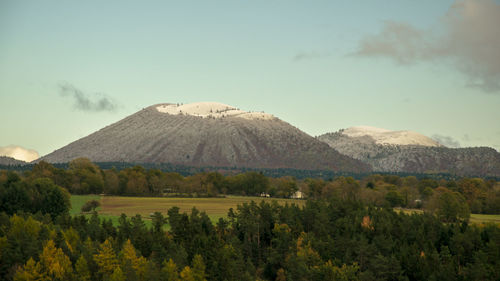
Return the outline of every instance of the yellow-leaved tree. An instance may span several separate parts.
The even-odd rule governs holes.
[[[115,253],[110,240],[106,239],[100,246],[98,253],[94,255],[94,260],[99,267],[98,273],[102,275],[103,279],[108,279],[113,274],[115,270],[119,265],[118,260]]]
[[[146,272],[147,260],[141,256],[137,256],[136,250],[129,239],[124,243],[123,249],[120,254],[120,261],[121,265],[124,270],[125,274],[128,276],[132,275],[137,277],[140,280],[144,280]]]
[[[42,269],[40,263],[34,261],[33,258],[30,258],[25,265],[17,270],[14,276],[14,281],[22,281],[49,280],[47,276],[42,272]]]
[[[181,280],[186,281],[206,281],[205,265],[201,256],[201,255],[198,254],[193,257],[192,266],[192,268],[188,266],[184,267],[184,268],[180,273]]]
[[[114,271],[109,278],[109,281],[125,281],[126,279],[126,277],[120,267],[116,267]]]
[[[343,281],[358,280],[357,274],[359,267],[356,262],[351,265],[347,266],[349,265],[344,264],[340,267],[333,265],[332,261],[330,260],[323,265],[318,268],[319,271],[321,271],[323,276],[325,276],[325,280],[341,280]]]
[[[73,270],[71,261],[64,253],[62,249],[55,247],[54,240],[48,240],[40,256],[40,262],[35,262],[31,257],[23,267],[18,269],[13,279],[17,281],[40,280],[71,280],[73,277]]]
[[[63,230],[63,235],[66,242],[66,244],[68,248],[71,252],[73,254],[75,253],[77,246],[80,242],[80,238],[77,231],[72,227],[70,227],[70,228],[64,231]]]
[[[186,266],[180,273],[181,280],[184,281],[195,281],[195,279],[192,271],[190,267],[188,266]]]
[[[61,248],[56,248],[53,240],[49,240],[45,246],[40,257],[40,263],[42,266],[42,270],[46,272],[49,277],[53,280],[71,280],[73,271],[71,260],[64,253]]]

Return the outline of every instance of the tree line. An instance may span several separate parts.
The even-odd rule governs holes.
[[[252,171],[234,175],[227,175],[217,172],[203,172],[188,176],[172,172],[163,172],[157,169],[145,169],[141,165],[118,170],[114,168],[104,169],[84,158],[72,160],[66,169],[56,167],[43,161],[33,166],[32,170],[19,174],[13,171],[0,171],[0,197],[3,201],[0,210],[15,209],[30,211],[28,207],[11,206],[15,204],[30,206],[36,195],[36,186],[43,184],[48,185],[53,184],[73,194],[102,194],[133,196],[175,196],[206,197],[223,196],[229,194],[255,196],[263,194],[273,197],[288,198],[300,190],[305,198],[316,199],[328,199],[334,197],[353,200],[358,200],[370,205],[410,208],[419,208],[439,214],[443,221],[453,221],[457,217],[466,218],[471,213],[500,214],[500,183],[492,179],[472,178],[448,179],[418,178],[414,176],[405,176],[372,174],[359,179],[341,176],[334,179],[308,178],[301,180],[291,176],[285,176],[277,178],[269,177],[260,172]],[[11,199],[12,195],[20,198]]]
[[[323,170],[304,170],[289,168],[263,168],[241,167],[231,166],[233,167],[207,166],[189,166],[180,164],[166,163],[144,163],[122,162],[93,162],[102,170],[114,169],[120,171],[127,168],[131,168],[136,166],[140,166],[147,170],[159,170],[163,172],[171,172],[178,173],[183,176],[189,176],[200,173],[216,171],[226,175],[232,175],[250,172],[256,172],[261,173],[268,177],[277,178],[287,176],[293,176],[294,178],[302,180],[308,178],[319,178],[327,180],[342,176],[347,177],[352,177],[359,180],[371,174],[377,173],[384,175],[393,175],[401,177],[414,176],[418,179],[427,178],[438,180],[456,180],[464,177],[464,175],[442,172],[431,171],[423,173],[407,172],[372,172],[356,173],[343,171]],[[20,165],[10,165],[0,164],[0,170],[8,170],[22,172],[31,170],[37,163],[28,163]],[[489,180],[493,180],[500,181],[500,177],[496,176],[482,176],[466,175],[469,177],[480,177]],[[68,169],[69,162],[65,163],[51,163],[54,167],[62,169]]]

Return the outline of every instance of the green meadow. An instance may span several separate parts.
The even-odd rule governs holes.
[[[72,208],[69,213],[72,215],[82,214],[80,210],[84,203],[90,200],[97,200],[102,204],[97,210],[100,217],[106,219],[111,219],[116,226],[119,216],[123,213],[130,217],[140,214],[147,225],[151,224],[149,217],[151,213],[160,212],[165,215],[169,209],[175,206],[179,207],[181,212],[185,212],[189,213],[194,206],[200,211],[206,213],[214,223],[220,218],[225,218],[230,208],[236,209],[237,205],[245,203],[265,201],[269,202],[274,200],[281,204],[296,204],[300,206],[305,204],[305,200],[289,199],[281,199],[254,197],[238,196],[230,196],[223,198],[180,198],[158,197],[135,197],[113,196],[85,195],[71,195],[71,201]],[[471,214],[470,222],[479,224],[492,222],[500,225],[500,215]],[[423,210],[411,209],[396,209],[407,213],[421,213]],[[84,215],[90,216],[88,213]]]
[[[181,198],[159,197],[135,197],[113,196],[83,195],[72,195],[71,200],[72,208],[70,212],[71,215],[82,214],[80,210],[84,203],[90,200],[97,200],[102,204],[97,210],[100,217],[106,219],[111,219],[116,226],[119,216],[123,213],[130,217],[140,214],[147,225],[151,225],[150,214],[156,212],[160,212],[166,216],[168,209],[175,206],[180,208],[180,212],[190,213],[195,206],[201,212],[205,212],[213,222],[217,222],[221,218],[225,218],[230,208],[236,209],[237,205],[245,203],[265,201],[267,202],[276,201],[280,204],[296,204],[300,206],[306,203],[304,200],[290,199],[280,199],[256,197],[238,196],[230,196],[223,198]],[[85,214],[87,217],[91,214]]]

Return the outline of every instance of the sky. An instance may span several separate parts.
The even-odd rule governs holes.
[[[266,111],[314,136],[353,126],[366,125],[395,130],[412,130],[434,138],[451,147],[488,146],[500,150],[500,24],[500,1],[487,0],[449,1],[422,0],[320,1],[287,0],[141,1],[50,1],[0,0],[0,141],[0,154],[20,148],[27,149],[26,155],[33,158],[33,152],[44,155],[153,104],[217,101],[250,111]]]

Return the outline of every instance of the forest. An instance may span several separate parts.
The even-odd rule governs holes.
[[[359,180],[348,177],[340,177],[330,180],[308,178],[301,180],[290,177],[271,178],[257,172],[248,172],[236,175],[224,175],[213,171],[187,176],[137,166],[121,170],[100,168],[86,159],[76,159],[64,170],[43,162],[24,172],[0,171],[0,280],[500,280],[500,226],[492,223],[474,224],[468,222],[469,213],[499,213],[499,182],[476,178],[463,178],[455,180],[441,180],[373,174]],[[181,213],[177,207],[152,214],[152,225],[148,228],[140,215],[129,217],[122,215],[117,225],[98,216],[69,215],[71,194],[112,194],[132,196],[224,196],[229,194],[250,195],[269,194],[273,197],[288,197],[299,190],[307,196],[304,206],[261,202],[240,205],[215,223],[204,213],[194,209],[189,213]],[[394,210],[398,207],[422,208],[425,212],[409,214]]]
[[[275,198],[288,198],[300,190],[307,199],[328,199],[333,197],[360,201],[368,205],[424,209],[437,212],[444,201],[465,213],[500,214],[500,183],[493,179],[471,178],[464,177],[455,179],[418,178],[414,176],[406,176],[370,174],[360,179],[342,176],[327,180],[316,178],[297,179],[291,176],[271,177],[255,171],[251,171],[238,174],[223,174],[215,171],[209,172],[202,172],[187,176],[174,172],[163,172],[158,169],[146,169],[140,165],[119,170],[114,168],[104,169],[84,158],[72,160],[65,168],[58,168],[51,164],[41,161],[28,171],[20,172],[0,170],[0,184],[4,183],[0,190],[2,210],[9,212],[5,209],[28,195],[18,196],[19,188],[5,183],[13,180],[8,177],[20,177],[23,185],[39,185],[38,181],[49,181],[72,194],[100,194],[130,196],[211,197],[224,196],[229,194],[238,195],[257,196],[263,193]],[[14,205],[13,209],[29,211]]]

